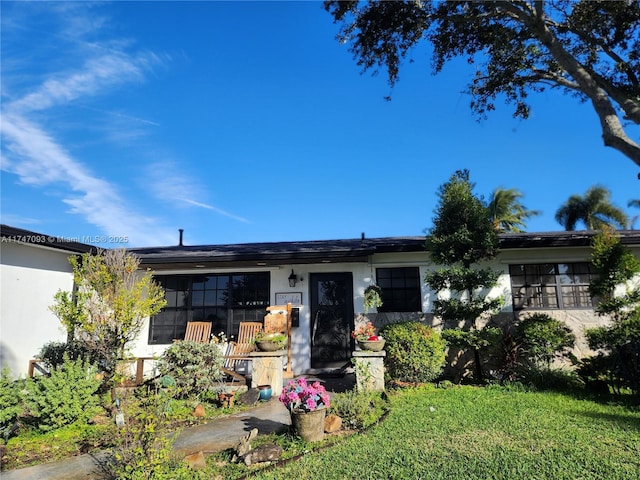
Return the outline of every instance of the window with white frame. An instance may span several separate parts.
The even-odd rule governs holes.
[[[580,263],[553,263],[531,264],[518,264],[509,266],[514,311],[528,308],[537,309],[581,309],[592,308],[595,304],[589,293],[589,285],[595,274],[589,263],[584,262]]]

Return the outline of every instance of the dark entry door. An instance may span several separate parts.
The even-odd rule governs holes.
[[[352,273],[322,273],[310,274],[311,328],[310,336],[311,340],[311,368],[340,368],[347,362],[350,356],[351,344],[350,333],[353,327],[353,290]]]

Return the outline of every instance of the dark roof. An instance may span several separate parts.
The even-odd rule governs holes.
[[[283,264],[367,262],[369,256],[378,253],[425,252],[425,236],[408,237],[361,238],[355,239],[307,241],[185,246],[181,245],[158,247],[132,248],[128,250],[139,256],[142,265],[158,270],[182,268],[211,267],[223,267],[274,266]],[[590,231],[509,233],[500,235],[500,250],[517,249],[589,246],[591,238],[598,232]],[[0,225],[0,231],[3,241],[17,241],[77,253],[93,252],[98,250],[93,246],[68,239],[63,239],[5,225]],[[615,231],[623,244],[640,246],[640,230]]]
[[[66,238],[61,238],[50,235],[43,234],[2,224],[0,227],[0,235],[3,243],[9,242],[13,242],[29,244],[56,249],[72,253],[84,253],[95,252],[97,249],[93,246]]]
[[[499,234],[501,250],[523,248],[536,248],[589,246],[592,238],[599,232],[593,231],[563,231],[559,232],[512,233]],[[621,243],[628,246],[633,245],[640,246],[640,230],[619,230],[614,233],[619,236]]]
[[[235,244],[139,248],[129,249],[140,257],[142,265],[152,266],[156,270],[175,268],[179,264],[185,267],[206,266],[272,266],[284,263],[295,264],[309,263],[366,262],[371,254],[385,252],[411,252],[424,251],[425,237],[389,237],[391,238],[334,240]]]
[[[412,252],[425,252],[425,236],[419,237],[393,237],[360,239],[237,244],[135,248],[130,250],[139,256],[142,264],[157,270],[177,268],[212,267],[275,266],[283,263],[296,264],[309,263],[368,262],[368,256],[377,253]],[[500,249],[539,248],[581,246],[589,246],[591,238],[597,233],[592,231],[573,231],[571,232],[552,232],[508,234],[500,234]],[[622,243],[629,245],[640,245],[640,231],[619,231]]]

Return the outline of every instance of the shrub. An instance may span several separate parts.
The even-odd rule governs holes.
[[[575,337],[570,328],[560,321],[553,318],[547,314],[537,313],[529,316],[521,320],[516,327],[518,341],[522,348],[525,359],[529,364],[549,366],[553,359],[560,356],[566,355],[568,350],[574,346],[575,341]]]
[[[181,341],[171,345],[164,353],[157,364],[161,375],[170,375],[175,381],[176,394],[183,397],[192,396],[201,396],[212,390],[219,389],[223,374],[221,368],[224,362],[221,351],[217,345],[212,343],[198,343],[190,341]]]
[[[385,363],[388,376],[394,380],[410,382],[428,382],[434,380],[440,373],[445,362],[445,343],[440,334],[430,327],[418,322],[399,322],[386,325],[380,331],[386,341],[385,347],[386,351]]]
[[[194,479],[205,478],[203,473],[194,471],[176,455],[172,448],[177,432],[170,435],[167,414],[168,403],[171,399],[162,395],[154,393],[143,402],[139,411],[128,417],[124,427],[119,429],[116,445],[112,450],[112,461],[104,465],[110,477],[123,480],[172,479]]]
[[[100,401],[96,393],[103,382],[97,375],[97,367],[82,359],[71,360],[66,357],[63,364],[51,371],[50,376],[41,376],[27,382],[25,400],[29,416],[34,420],[38,429],[44,432],[56,429],[73,423],[77,421],[87,420],[96,413]]]
[[[9,430],[14,425],[22,411],[20,392],[22,382],[13,380],[8,369],[3,369],[0,375],[0,431],[5,437],[9,437]]]
[[[42,346],[37,356],[39,358],[43,360],[48,367],[54,369],[62,365],[64,362],[65,355],[71,360],[76,360],[80,358],[87,360],[92,363],[96,362],[97,358],[91,358],[90,352],[79,342],[73,342],[69,343],[65,342],[56,342],[52,341],[47,343]]]
[[[364,429],[376,423],[388,409],[387,403],[384,399],[382,394],[378,392],[368,391],[359,392],[355,390],[351,390],[343,393],[335,394],[332,398],[332,403],[329,412],[337,415],[341,417],[345,425],[355,429]]]
[[[570,391],[578,390],[583,388],[584,384],[576,372],[570,370],[558,368],[553,368],[546,366],[539,367],[535,366],[531,366],[530,368],[526,369],[521,372],[521,380],[524,384],[537,390]]]

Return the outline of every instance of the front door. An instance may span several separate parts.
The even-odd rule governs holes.
[[[311,368],[340,368],[350,359],[351,343],[350,333],[353,328],[353,288],[352,273],[322,273],[310,274],[311,328],[310,336],[311,340]]]

